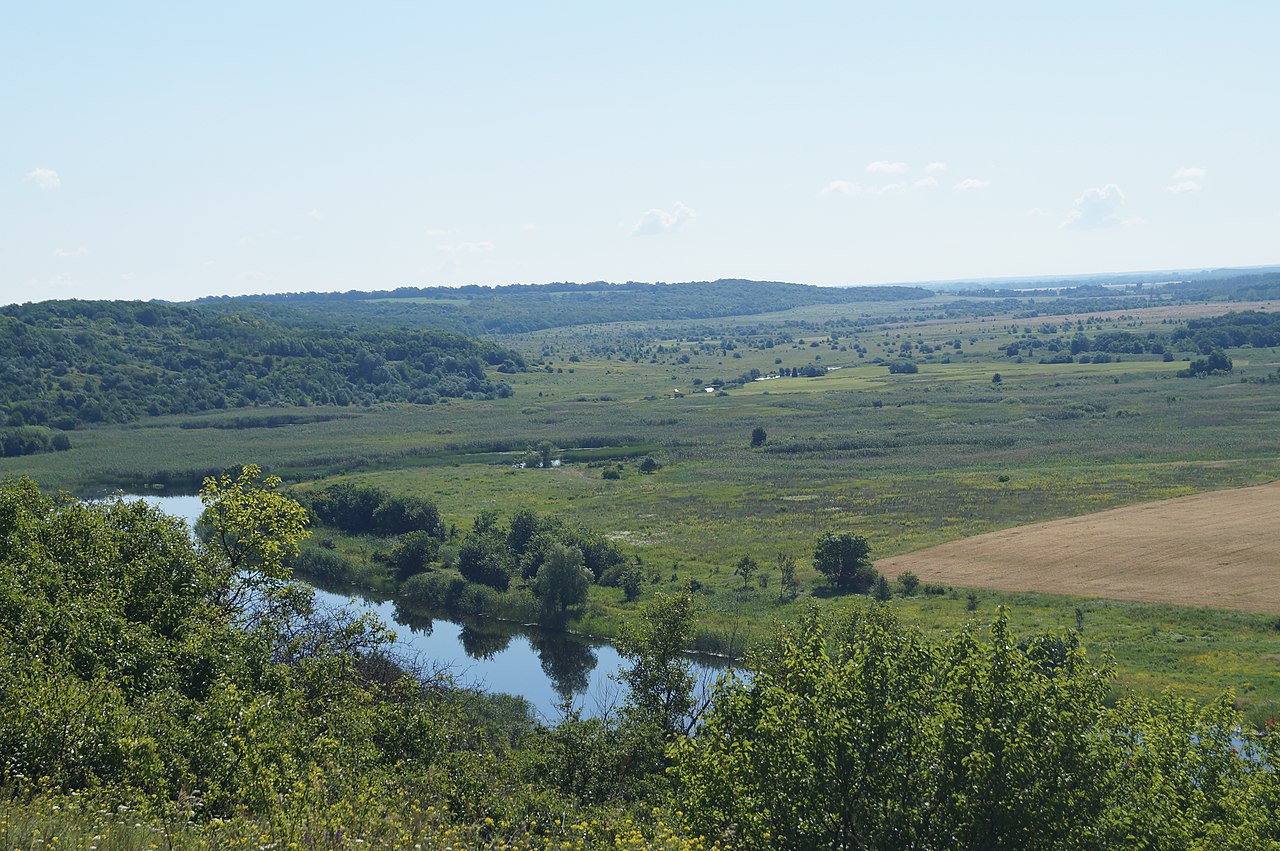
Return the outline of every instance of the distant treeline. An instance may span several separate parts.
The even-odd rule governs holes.
[[[1224,349],[1244,347],[1264,348],[1280,346],[1280,314],[1255,311],[1231,312],[1217,317],[1189,320],[1185,326],[1164,334],[1151,331],[1142,334],[1121,330],[1105,331],[1091,337],[1077,329],[1072,336],[1059,335],[1048,337],[1059,330],[1059,326],[1052,324],[1041,325],[1037,335],[1029,325],[1022,337],[1002,346],[1000,350],[1008,357],[1039,356],[1042,363],[1070,362],[1078,355],[1082,362],[1112,355],[1133,354],[1157,354],[1172,360],[1174,352],[1207,355]],[[1070,328],[1070,322],[1061,327]]]
[[[1231,270],[1215,270],[1184,280],[1165,283],[1148,281],[1150,276],[1116,276],[1105,279],[1111,286],[1096,282],[1069,279],[1028,283],[1023,287],[993,286],[976,283],[970,287],[960,286],[954,290],[957,295],[1012,299],[1036,298],[1043,304],[1043,299],[1062,299],[1076,302],[1093,299],[1112,300],[1126,300],[1125,307],[1135,306],[1134,296],[1163,296],[1183,300],[1220,300],[1239,301],[1280,299],[1280,271],[1262,271],[1243,274],[1230,274]],[[1099,305],[1098,309],[1114,309],[1106,307]]]
[[[89,423],[131,421],[146,415],[183,414],[266,405],[353,405],[388,401],[432,404],[446,398],[491,398],[510,395],[510,386],[485,375],[489,367],[510,374],[524,369],[523,357],[502,347],[435,330],[397,328],[355,323],[319,323],[312,317],[275,310],[270,320],[255,314],[247,303],[243,313],[153,303],[112,301],[55,301],[0,308],[0,425],[46,425],[65,430]]]
[[[1272,271],[1238,275],[1210,280],[1192,280],[1171,285],[1169,289],[1181,297],[1220,300],[1242,301],[1280,299],[1280,272]]]
[[[715,281],[671,284],[630,282],[621,284],[605,283],[444,287],[402,287],[391,291],[330,293],[305,293],[202,299],[198,304],[237,307],[248,301],[304,307],[312,311],[449,328],[472,334],[525,332],[554,327],[625,321],[696,319],[759,314],[813,305],[924,299],[933,293],[919,287],[893,286],[825,287],[778,282],[723,279]]]
[[[1280,314],[1254,311],[1228,313],[1218,317],[1189,320],[1185,328],[1174,330],[1171,339],[1176,343],[1188,342],[1203,355],[1219,349],[1248,346],[1256,348],[1280,346]]]

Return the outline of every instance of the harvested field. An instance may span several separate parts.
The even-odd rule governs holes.
[[[1275,524],[1280,516],[1280,482],[1261,486],[1220,491],[1138,505],[990,533],[883,560],[875,566],[890,579],[907,570],[915,573],[922,581],[963,586],[1245,610],[1280,615],[1280,535]]]

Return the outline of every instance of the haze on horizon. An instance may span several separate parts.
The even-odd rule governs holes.
[[[588,4],[380,4],[362,9],[338,4],[79,4],[13,7],[0,36],[8,73],[0,74],[0,256],[0,303],[72,297],[185,299],[214,294],[603,280],[684,281],[736,277],[818,284],[853,284],[1271,264],[1280,261],[1279,111],[1271,35],[1280,30],[1280,7],[1270,3],[1080,3],[1044,10],[1018,3],[799,4],[649,4],[619,8]]]

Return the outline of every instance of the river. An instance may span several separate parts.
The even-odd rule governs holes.
[[[596,717],[619,705],[625,696],[625,689],[612,677],[623,665],[618,652],[606,642],[588,640],[568,633],[490,619],[479,619],[462,623],[403,610],[392,600],[375,598],[359,590],[317,586],[311,584],[321,605],[374,613],[395,632],[397,652],[430,666],[446,667],[462,685],[481,687],[490,692],[514,694],[527,700],[536,716],[551,723],[561,718],[560,704],[566,695],[584,716]],[[204,508],[197,496],[129,495],[125,498],[143,500],[194,525]],[[707,660],[691,660],[701,688],[707,688],[723,668]]]

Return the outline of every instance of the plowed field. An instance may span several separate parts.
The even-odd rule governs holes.
[[[1231,609],[1280,614],[1280,481],[1269,485],[1205,493],[1002,530],[879,561],[876,567],[890,579],[909,569],[926,582],[1014,591],[1026,591]]]

